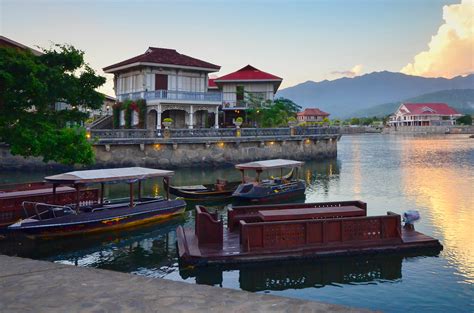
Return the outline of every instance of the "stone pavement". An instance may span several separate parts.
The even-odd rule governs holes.
[[[110,271],[73,266],[0,255],[0,312],[49,312],[162,312],[322,312],[368,312],[367,310],[351,308],[342,306],[288,298],[208,286],[191,284]]]

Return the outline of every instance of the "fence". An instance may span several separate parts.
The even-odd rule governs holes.
[[[140,129],[91,129],[91,137],[96,137],[100,139],[129,139],[164,138],[164,130],[160,129],[156,130]],[[169,129],[169,138],[216,138],[236,137],[237,132],[235,128],[223,128],[221,129],[209,128],[195,129]],[[292,136],[291,128],[242,128],[240,131],[240,137],[281,137]],[[338,135],[340,131],[338,127],[295,127],[293,135],[300,136],[329,135]]]

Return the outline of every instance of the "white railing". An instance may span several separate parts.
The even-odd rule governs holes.
[[[263,102],[269,100],[273,101],[274,96],[273,92],[244,92],[244,94],[240,94],[236,92],[223,92],[222,101],[224,108],[247,108],[250,102],[255,101],[259,101]]]
[[[191,92],[187,91],[165,90],[155,90],[153,91],[147,91],[128,93],[119,95],[118,97],[120,101],[129,100],[136,100],[142,98],[148,100],[160,99],[167,100],[189,101],[204,102],[222,102],[222,92]]]

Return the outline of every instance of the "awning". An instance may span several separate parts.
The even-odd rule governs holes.
[[[238,164],[235,166],[237,169],[246,170],[261,170],[281,168],[290,168],[301,167],[304,163],[304,162],[282,159],[273,159],[275,160],[270,160],[250,162],[248,163]]]
[[[169,177],[174,175],[173,171],[154,169],[139,167],[130,167],[126,168],[122,168],[104,169],[92,170],[76,171],[45,177],[45,180],[52,183],[71,184],[84,184],[108,182],[141,180],[156,177]]]

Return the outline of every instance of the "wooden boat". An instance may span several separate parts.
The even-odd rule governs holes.
[[[56,192],[53,197],[53,184],[42,181],[40,182],[35,182],[8,184],[0,185],[0,231],[2,231],[12,224],[25,217],[22,205],[24,201],[48,203],[52,203],[62,205],[73,203],[76,196],[76,192],[74,188],[64,186],[56,188]],[[80,201],[84,204],[91,204],[98,203],[99,198],[98,189],[90,188],[80,191]]]
[[[185,200],[194,200],[207,201],[222,200],[228,198],[230,198],[240,183],[241,182],[227,182],[227,181],[218,179],[215,184],[209,184],[186,186],[169,186],[165,184],[165,188],[169,188],[170,193],[179,197],[181,197]]]
[[[157,198],[141,197],[141,180],[160,177],[167,181],[175,172],[137,167],[124,168],[78,171],[45,177],[45,180],[53,184],[53,195],[56,196],[57,188],[61,185],[69,185],[74,187],[76,196],[75,202],[68,205],[61,205],[33,202],[23,202],[23,208],[27,217],[8,227],[9,233],[20,234],[33,238],[45,238],[59,236],[67,236],[121,229],[155,222],[184,213],[186,204],[183,200],[170,200],[168,191],[166,199],[162,197]],[[114,201],[104,201],[104,184],[122,182],[130,184],[130,199]],[[80,199],[81,188],[91,184],[100,184],[100,196],[99,203],[84,205]],[[138,197],[134,200],[134,185],[138,181]]]
[[[354,201],[296,204],[261,205],[234,207],[228,210],[227,219],[227,226],[224,230],[223,221],[219,219],[217,213],[212,213],[202,206],[196,206],[195,229],[177,227],[177,241],[180,261],[182,265],[204,266],[210,264],[229,264],[309,258],[320,258],[332,256],[370,254],[386,252],[405,252],[429,249],[440,251],[442,247],[438,240],[415,231],[413,227],[401,227],[401,215],[390,212],[383,216],[367,216],[367,208],[365,202]]]
[[[259,161],[235,165],[236,168],[241,171],[242,178],[242,182],[238,187],[233,194],[233,198],[238,202],[250,202],[254,203],[286,200],[294,198],[304,198],[305,190],[306,186],[303,180],[298,179],[298,170],[304,163],[298,161],[279,159],[273,160]],[[272,169],[280,169],[281,174],[279,178],[273,178],[262,180],[260,178],[261,173],[265,170],[270,170]],[[256,180],[252,181],[244,175],[246,170],[251,170],[256,171]],[[291,169],[291,176],[283,176],[283,169]]]

